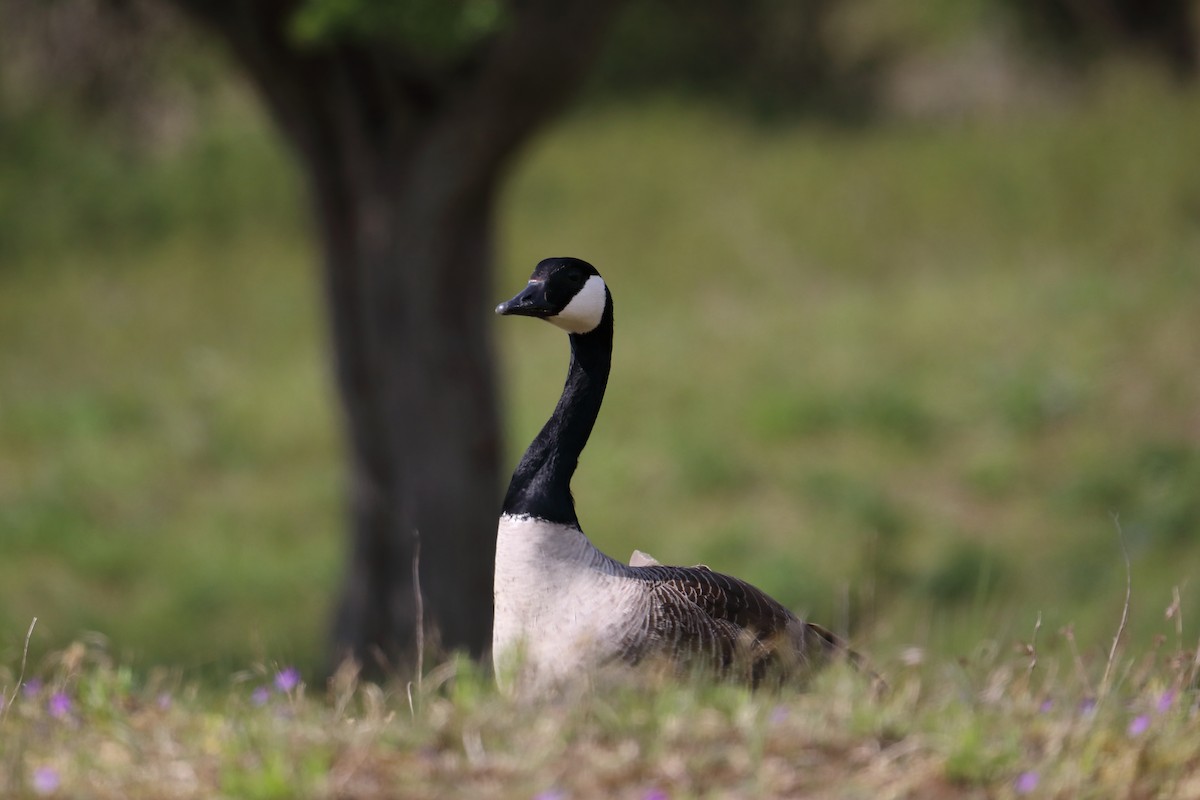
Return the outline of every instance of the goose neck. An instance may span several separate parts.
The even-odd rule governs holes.
[[[525,514],[548,521],[579,526],[570,492],[570,482],[595,423],[602,403],[611,366],[612,334],[611,311],[607,311],[602,325],[587,334],[570,334],[571,358],[564,388],[553,412],[518,464],[505,499],[504,512],[510,514]]]

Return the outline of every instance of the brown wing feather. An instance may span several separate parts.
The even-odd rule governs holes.
[[[752,681],[758,682],[772,666],[783,667],[785,671],[823,656],[840,645],[832,635],[800,621],[795,615],[760,590],[745,582],[702,566],[692,567],[647,566],[633,570],[634,577],[649,583],[648,607],[641,630],[630,636],[623,657],[634,663],[650,657],[664,657],[677,663],[710,666],[726,672],[735,667],[748,667]]]

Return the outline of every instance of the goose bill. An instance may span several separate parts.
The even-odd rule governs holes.
[[[537,317],[545,317],[556,313],[558,309],[551,306],[546,298],[545,283],[541,281],[530,281],[524,289],[511,299],[499,304],[495,310],[498,315],[511,315]]]

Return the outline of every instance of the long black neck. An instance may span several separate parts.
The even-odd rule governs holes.
[[[504,501],[503,512],[512,515],[526,514],[537,518],[579,527],[570,490],[570,482],[599,413],[610,371],[613,333],[612,301],[609,296],[600,325],[587,334],[570,334],[571,359],[563,392],[552,414],[528,448],[515,470]]]

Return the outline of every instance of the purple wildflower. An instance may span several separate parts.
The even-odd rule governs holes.
[[[1086,698],[1079,703],[1079,712],[1085,716],[1090,716],[1095,712],[1096,706],[1096,700],[1092,698]]]
[[[60,691],[54,693],[50,698],[48,702],[48,711],[51,716],[55,718],[62,718],[68,715],[72,709],[72,701],[66,693]]]
[[[1041,713],[1049,713],[1052,709],[1054,704],[1052,699],[1045,699],[1040,703],[1039,709]]]
[[[669,795],[664,790],[657,788],[648,789],[643,796],[643,800],[669,800]]]
[[[1141,735],[1148,729],[1150,722],[1149,717],[1143,714],[1136,717],[1130,722],[1127,730],[1129,737],[1136,737]]]
[[[22,687],[23,696],[30,697],[36,696],[41,690],[43,685],[41,680],[37,678],[32,678],[25,682]]]
[[[787,720],[789,713],[787,708],[782,705],[776,705],[772,710],[770,714],[769,720],[771,724],[776,725],[780,724]]]
[[[54,793],[59,788],[60,782],[60,777],[58,773],[54,768],[46,766],[35,768],[32,778],[32,787],[35,793],[41,795],[46,795]]]
[[[567,793],[557,788],[553,788],[540,792],[534,796],[533,800],[567,800]]]
[[[299,685],[300,681],[300,672],[294,667],[289,666],[275,675],[274,682],[275,688],[284,693],[289,693]]]
[[[161,692],[156,699],[156,704],[159,709],[165,711],[170,709],[173,701],[171,695],[167,692]]]
[[[260,686],[252,691],[250,698],[253,705],[258,706],[266,705],[270,697],[268,689],[264,686]]]
[[[1160,696],[1156,704],[1156,708],[1159,713],[1164,713],[1168,711],[1174,703],[1176,696],[1176,691],[1173,689],[1169,689]]]
[[[1040,778],[1038,773],[1034,771],[1025,771],[1018,776],[1014,783],[1014,789],[1017,794],[1028,794],[1036,790],[1039,783]]]

